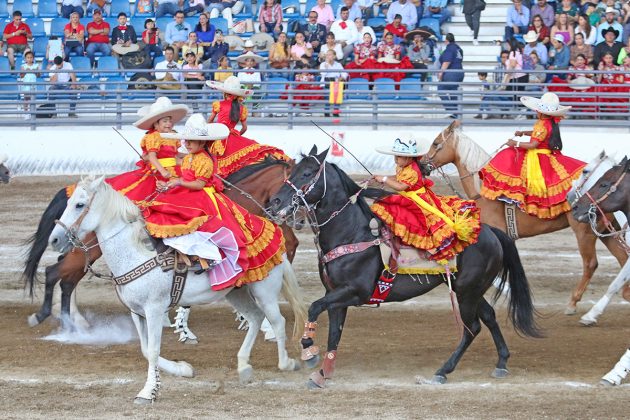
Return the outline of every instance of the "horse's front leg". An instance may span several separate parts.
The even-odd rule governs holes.
[[[345,323],[348,307],[340,308],[328,309],[329,323],[329,327],[327,351],[324,355],[324,359],[321,368],[317,371],[312,373],[310,377],[309,387],[314,388],[324,388],[326,379],[331,379],[334,373],[337,355],[337,351]]]
[[[583,265],[582,277],[572,292],[570,300],[565,311],[565,315],[575,315],[577,308],[577,304],[581,299],[589,284],[598,266],[597,256],[595,248],[597,237],[591,233],[591,227],[587,224],[572,222],[569,218],[572,229],[576,237]]]
[[[158,395],[161,384],[158,364],[160,352],[162,331],[162,322],[163,312],[156,308],[145,310],[146,328],[146,335],[147,339],[146,346],[146,356],[148,363],[148,370],[147,379],[144,387],[137,395],[133,401],[137,404],[145,404],[154,402]]]
[[[62,264],[63,260],[62,260],[50,266],[47,266],[45,270],[46,277],[45,284],[45,291],[44,300],[40,309],[39,312],[32,314],[28,317],[28,322],[29,326],[34,327],[42,322],[51,315],[52,311],[54,288],[60,279],[59,270],[59,266]]]

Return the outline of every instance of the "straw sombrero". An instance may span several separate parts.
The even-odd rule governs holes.
[[[242,63],[247,59],[251,58],[252,59],[257,63],[259,63],[265,60],[266,59],[258,55],[251,51],[248,51],[248,52],[237,57],[236,60],[237,62]]]
[[[564,116],[571,108],[571,106],[566,106],[560,105],[558,96],[555,93],[547,92],[541,98],[537,98],[528,96],[522,96],[520,100],[524,106],[528,108],[546,115],[553,116]]]
[[[170,116],[172,119],[173,124],[175,124],[184,118],[190,110],[186,105],[173,105],[170,99],[166,97],[159,97],[153,104],[140,108],[137,113],[141,118],[133,124],[135,127],[146,130],[152,129],[154,123],[165,117]]]
[[[222,92],[236,96],[243,97],[247,97],[253,94],[253,89],[248,89],[242,88],[241,84],[239,80],[236,76],[229,76],[223,83],[214,81],[207,81],[206,83],[210,88],[218,90]]]
[[[208,141],[223,140],[229,136],[229,130],[226,125],[218,123],[207,123],[202,114],[197,113],[190,116],[187,121],[181,133],[170,133],[160,134],[164,138],[185,140]]]
[[[405,133],[396,138],[391,148],[378,148],[375,150],[379,153],[397,156],[417,157],[427,153],[430,147],[430,142],[423,139],[419,139],[410,133]],[[418,150],[418,144],[419,142],[422,150]]]
[[[534,30],[530,30],[524,35],[523,36],[524,41],[528,43],[530,43],[534,42],[538,40],[538,35]]]
[[[430,38],[433,34],[429,32],[422,29],[415,29],[410,31],[405,34],[405,39],[409,41],[413,41],[415,35],[421,35],[425,40]]]
[[[590,88],[594,85],[595,85],[595,81],[589,78],[582,76],[580,76],[573,79],[568,82],[570,88],[574,89],[575,90],[586,90]]]
[[[402,61],[395,59],[392,55],[388,55],[383,57],[382,57],[377,60],[380,63],[394,64],[398,64]]]
[[[128,53],[135,52],[139,51],[140,47],[136,44],[133,43],[128,46],[125,46],[121,44],[116,44],[112,45],[111,50],[120,55],[124,55]]]

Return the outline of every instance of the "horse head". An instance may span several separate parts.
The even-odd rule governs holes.
[[[573,187],[567,197],[568,201],[573,204],[587,191],[592,187],[603,174],[617,164],[616,160],[612,157],[606,154],[605,150],[602,150],[599,154],[588,163],[583,169],[579,178],[573,182]]]
[[[9,183],[10,179],[10,173],[9,169],[5,166],[5,162],[8,160],[8,156],[5,154],[1,154],[0,152],[0,183]]]
[[[456,143],[454,140],[460,127],[460,122],[455,120],[439,134],[435,138],[428,152],[418,161],[424,174],[425,171],[430,172],[447,164],[455,162],[457,155]]]

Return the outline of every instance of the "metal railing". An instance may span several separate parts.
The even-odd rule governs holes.
[[[595,83],[584,90],[570,88],[566,82],[554,78],[554,83],[537,84],[512,82],[483,91],[481,82],[439,82],[436,70],[345,70],[356,77],[358,72],[369,78],[376,74],[383,76],[406,76],[399,82],[382,77],[373,82],[358,78],[346,82],[342,104],[330,105],[328,83],[319,82],[325,71],[309,70],[317,79],[312,82],[293,81],[295,75],[305,70],[259,70],[263,80],[256,88],[253,96],[246,101],[250,112],[249,120],[254,124],[293,127],[310,124],[311,120],[324,125],[329,124],[378,128],[385,125],[432,124],[441,125],[453,117],[462,119],[465,124],[514,125],[513,120],[534,114],[523,108],[518,99],[521,95],[541,95],[545,90],[556,91],[563,104],[573,106],[564,125],[601,126],[630,127],[630,84]],[[196,112],[209,113],[213,102],[220,99],[222,94],[205,86],[196,90],[204,81],[130,81],[132,74],[143,74],[150,77],[154,70],[76,70],[77,82],[65,84],[61,90],[58,85],[44,79],[27,85],[17,81],[19,71],[0,72],[0,125],[35,128],[50,126],[122,126],[136,121],[139,107],[152,103],[157,96],[167,96],[177,103],[185,103]],[[544,73],[566,77],[568,71],[529,71],[530,75]],[[216,70],[203,70],[204,76],[209,79]],[[589,70],[585,73],[598,75],[606,72]],[[492,81],[494,69],[488,69],[488,79]],[[475,77],[481,70],[466,73]],[[614,74],[623,78],[623,71]],[[47,75],[56,71],[41,71]]]

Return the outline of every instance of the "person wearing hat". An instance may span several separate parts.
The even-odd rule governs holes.
[[[243,69],[246,65],[245,62],[247,61],[245,56],[249,53],[253,54],[255,56],[254,59],[253,68],[259,69],[259,63],[263,62],[264,58],[256,54],[254,50],[256,45],[248,38],[243,45],[243,50],[240,56],[236,58],[237,63],[239,68]],[[240,62],[239,60],[240,57]]]
[[[409,44],[407,51],[407,56],[415,69],[419,69],[426,70],[431,63],[433,62],[431,58],[431,48],[425,41],[430,35],[429,33],[419,29],[415,29],[407,33],[405,37]],[[428,72],[423,72],[421,75],[421,81],[426,81]]]
[[[251,89],[256,89],[260,88],[261,80],[261,73],[253,70],[256,70],[259,64],[265,60],[264,58],[250,51],[237,57],[236,60],[242,68],[242,70],[238,72],[238,78],[241,84]]]
[[[269,156],[279,159],[289,161],[289,157],[281,150],[272,146],[264,145],[243,136],[247,129],[247,119],[248,111],[246,106],[242,104],[243,99],[253,94],[253,90],[243,88],[237,77],[231,76],[222,83],[211,81],[205,82],[209,87],[223,92],[224,100],[212,102],[212,111],[207,122],[212,123],[216,118],[218,122],[226,125],[231,130],[228,139],[213,142],[210,151],[217,159],[217,174],[224,178],[248,165],[259,162]],[[240,131],[235,128],[240,121],[242,127]]]
[[[395,156],[396,172],[394,176],[374,176],[373,180],[389,188],[393,189],[396,193],[378,200],[371,206],[372,210],[402,243],[425,252],[428,259],[440,262],[453,258],[467,246],[476,243],[480,227],[480,213],[474,201],[460,199],[456,197],[440,197],[432,191],[433,181],[424,178],[417,162],[417,158],[428,152],[432,142],[424,140],[417,141],[411,133],[402,135],[388,148],[376,148],[377,152]],[[419,143],[422,150],[418,150]]]
[[[547,49],[544,44],[538,41],[538,34],[534,30],[530,30],[523,38],[526,44],[523,50],[523,55],[528,56],[532,51],[537,53],[541,64],[544,66],[548,63],[548,54]]]
[[[178,149],[181,145],[179,141],[165,138],[163,134],[172,133],[174,125],[185,117],[189,108],[185,105],[175,105],[166,97],[160,97],[153,104],[141,108],[138,112],[140,119],[133,124],[136,128],[147,130],[140,144],[142,151],[143,159],[137,163],[139,169],[107,179],[108,183],[116,190],[141,206],[156,193],[156,182],[166,180],[179,175],[179,167],[177,163]]]
[[[596,46],[606,41],[605,40],[606,31],[611,28],[616,31],[615,41],[619,42],[623,42],[623,27],[617,20],[619,15],[619,11],[612,7],[606,7],[605,12],[605,21],[597,26],[597,30],[598,36],[597,35]]]
[[[604,41],[596,45],[593,54],[593,63],[598,66],[603,57],[606,53],[611,53],[614,57],[618,57],[620,52],[623,47],[622,43],[616,40],[619,36],[619,32],[611,27],[609,27],[602,30],[601,33],[604,37]]]
[[[216,177],[216,162],[209,152],[209,142],[224,140],[229,134],[229,128],[219,123],[207,124],[202,114],[193,114],[188,120],[182,132],[163,135],[177,142],[184,140],[188,154],[183,157],[180,176],[158,181],[157,187],[161,194],[142,209],[147,229],[151,236],[164,239],[164,243],[187,255],[192,255],[212,261],[212,267],[208,272],[212,289],[219,290],[261,280],[266,277],[269,271],[282,261],[282,255],[285,251],[284,240],[281,230],[270,221],[251,214],[233,202],[223,192],[223,183]]]
[[[544,219],[553,219],[572,209],[566,198],[574,180],[578,179],[586,163],[561,154],[562,146],[559,123],[571,107],[560,105],[558,95],[549,91],[540,98],[525,96],[520,98],[523,105],[537,113],[537,120],[532,131],[515,131],[515,137],[530,136],[530,141],[524,142],[511,139],[506,143],[507,147],[495,155],[492,159],[479,173],[482,183],[480,194],[485,198],[517,205],[519,209],[532,216]]]
[[[549,52],[548,70],[564,70],[568,69],[570,60],[570,50],[564,43],[564,38],[561,34],[557,34],[551,39],[552,47]],[[563,79],[567,76],[563,73],[554,74],[550,72],[547,76],[546,82],[550,82],[553,77],[557,77]]]

